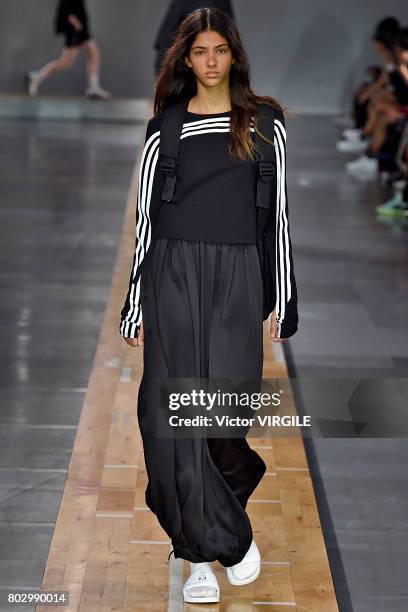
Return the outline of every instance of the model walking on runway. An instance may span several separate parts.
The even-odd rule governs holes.
[[[245,507],[267,468],[264,462],[243,437],[158,437],[156,420],[161,403],[159,380],[175,378],[262,379],[263,362],[263,322],[272,312],[270,334],[273,342],[281,342],[295,333],[298,325],[297,296],[289,232],[286,184],[286,136],[283,109],[274,98],[255,95],[250,87],[248,62],[234,23],[224,12],[213,8],[199,8],[183,20],[173,45],[167,51],[156,85],[153,117],[148,124],[139,173],[135,251],[126,300],[121,313],[120,332],[131,347],[143,346],[144,369],[138,396],[138,420],[142,436],[148,481],[144,499],[171,540],[175,557],[190,561],[191,573],[183,588],[184,601],[200,603],[220,601],[220,588],[210,562],[217,560],[226,568],[229,581],[237,586],[255,580],[260,570],[260,556]],[[262,114],[264,126],[273,125],[272,140],[265,135],[262,161],[254,147],[261,142],[257,121]]]
[[[111,94],[102,88],[99,83],[100,65],[100,54],[99,49],[90,31],[89,18],[84,0],[59,0],[55,20],[55,30],[57,34],[63,34],[65,39],[63,50],[59,58],[48,63],[39,70],[27,72],[26,83],[27,93],[31,96],[37,95],[40,84],[53,74],[70,68],[75,64],[80,48],[85,51],[87,58],[87,66],[88,86],[86,90],[87,97],[94,99],[105,99],[110,98]]]

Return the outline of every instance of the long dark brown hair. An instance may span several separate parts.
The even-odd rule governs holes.
[[[242,159],[254,159],[257,148],[250,134],[251,117],[253,117],[252,124],[260,137],[270,143],[271,141],[259,131],[259,104],[268,104],[286,114],[286,109],[273,97],[256,95],[251,88],[249,63],[241,41],[239,33],[233,21],[225,12],[213,7],[203,7],[195,10],[186,17],[179,27],[173,43],[164,56],[160,72],[157,79],[154,103],[154,114],[157,115],[169,106],[183,100],[190,99],[197,94],[197,82],[193,71],[185,64],[185,57],[189,56],[192,45],[197,35],[201,32],[208,30],[216,31],[225,38],[232,52],[232,56],[235,61],[231,66],[229,77],[231,105],[230,128],[228,150],[231,158]]]

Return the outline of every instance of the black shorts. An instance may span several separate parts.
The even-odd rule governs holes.
[[[78,31],[71,25],[67,25],[64,30],[63,33],[65,37],[65,46],[70,48],[78,46],[91,39],[92,37],[90,33],[87,25],[84,26],[82,30]]]

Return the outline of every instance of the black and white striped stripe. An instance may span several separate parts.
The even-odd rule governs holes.
[[[151,135],[145,144],[142,155],[139,172],[137,208],[136,244],[134,262],[132,273],[132,282],[130,286],[129,301],[129,306],[128,311],[121,321],[120,332],[123,336],[132,338],[136,337],[142,318],[142,314],[140,300],[140,280],[139,276],[140,266],[147,251],[151,238],[151,225],[149,213],[153,179],[157,162],[160,138],[160,132],[158,131]]]
[[[287,210],[286,169],[286,132],[284,124],[275,118],[275,140],[277,167],[276,221],[276,309],[275,309],[277,328],[277,334],[280,338],[282,323],[285,317],[285,307],[291,297],[290,267],[289,246],[289,230]]]

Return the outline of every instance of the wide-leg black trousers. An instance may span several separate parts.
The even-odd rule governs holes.
[[[144,370],[139,390],[137,416],[142,437],[148,484],[145,495],[146,502],[172,541],[175,556],[194,562],[218,560],[223,566],[231,566],[242,560],[250,545],[253,536],[250,521],[245,509],[248,499],[261,480],[266,468],[264,461],[248,444],[245,437],[219,438],[215,437],[169,438],[157,436],[156,420],[160,397],[158,380],[162,378],[194,378],[221,377],[261,379],[263,362],[262,279],[256,244],[223,244],[165,238],[154,239],[144,260],[141,276],[141,294],[144,331]]]

